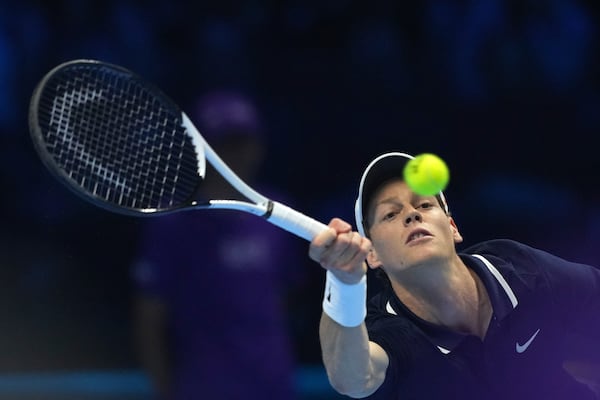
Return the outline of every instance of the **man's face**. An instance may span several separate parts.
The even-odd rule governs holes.
[[[367,210],[367,216],[370,238],[373,244],[373,250],[369,255],[368,262],[371,267],[383,266],[388,275],[393,275],[397,272],[404,271],[421,264],[439,262],[456,255],[455,244],[463,240],[452,218],[445,213],[434,196],[420,196],[411,191],[405,182],[400,179],[394,179],[383,184],[373,196]]]

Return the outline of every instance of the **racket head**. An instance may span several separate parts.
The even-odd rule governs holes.
[[[144,215],[170,212],[192,205],[198,206],[195,197],[205,173],[204,141],[196,131],[192,132],[182,125],[183,114],[177,105],[159,89],[136,74],[120,66],[95,60],[73,60],[57,66],[45,75],[34,90],[29,107],[29,129],[34,146],[43,163],[55,177],[81,197],[110,211],[128,215]]]

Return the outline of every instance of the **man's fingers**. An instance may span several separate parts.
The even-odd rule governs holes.
[[[339,233],[347,233],[352,231],[352,227],[350,224],[339,218],[334,218],[330,221],[329,226],[333,228]]]
[[[357,232],[351,232],[346,235],[346,241],[344,241],[345,248],[341,249],[338,259],[338,262],[343,265],[348,264],[356,263],[356,261],[362,262],[366,256],[366,252],[364,252],[362,247],[363,239]]]
[[[319,263],[324,268],[333,272],[341,277],[346,281],[353,281],[356,277],[360,278],[366,271],[366,267],[365,260],[371,248],[371,243],[369,239],[363,237],[357,232],[352,231],[351,225],[340,219],[335,218],[331,220],[328,229],[320,233],[313,239],[309,248],[309,254],[310,258]]]
[[[338,236],[337,232],[334,228],[330,228],[326,230],[319,233],[312,241],[309,248],[309,257],[315,261],[320,262],[322,257],[325,252],[329,250],[332,245],[336,240]]]
[[[319,261],[324,268],[332,270],[334,269],[347,270],[356,268],[365,258],[370,248],[370,240],[361,237],[357,232],[349,232],[337,235],[336,239],[327,250],[321,253]]]

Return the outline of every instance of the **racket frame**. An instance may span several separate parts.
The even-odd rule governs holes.
[[[138,75],[120,66],[95,60],[81,59],[65,62],[55,67],[46,74],[35,88],[30,102],[29,115],[29,127],[34,147],[46,168],[62,183],[76,194],[86,200],[109,211],[130,216],[158,216],[191,209],[227,209],[250,213],[263,218],[275,225],[309,241],[322,231],[328,229],[327,225],[313,219],[281,203],[271,200],[255,190],[240,178],[221,158],[203,137],[186,114],[167,96],[157,87],[148,82]],[[206,171],[206,159],[218,173],[242,195],[250,201],[213,199],[203,202],[193,199],[171,208],[136,208],[121,206],[96,195],[85,189],[60,166],[45,147],[46,143],[39,124],[39,115],[38,108],[43,91],[47,82],[56,72],[74,64],[96,64],[117,70],[129,75],[140,83],[156,97],[160,97],[162,102],[168,104],[171,109],[181,114],[181,125],[185,132],[191,139],[197,154],[198,163],[197,170],[199,181],[204,178]]]

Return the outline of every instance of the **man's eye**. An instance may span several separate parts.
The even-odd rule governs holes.
[[[395,217],[398,213],[394,211],[390,211],[392,212],[385,213],[383,216],[382,220],[387,221],[394,219]]]
[[[428,209],[432,207],[433,206],[431,202],[424,202],[420,204],[419,207],[423,209]]]

